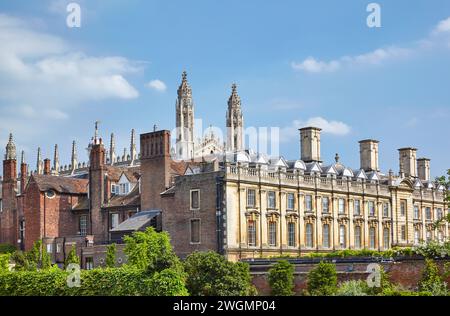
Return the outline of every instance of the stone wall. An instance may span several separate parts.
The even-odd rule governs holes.
[[[389,276],[391,282],[402,286],[406,289],[412,290],[416,289],[421,278],[425,262],[422,260],[408,260],[400,262],[384,263],[381,264]],[[336,268],[338,275],[338,283],[350,280],[366,280],[370,274],[367,270],[368,263],[337,263]],[[295,265],[295,289],[296,295],[300,295],[307,287],[307,273],[316,265],[312,264]],[[266,270],[264,271],[252,272],[253,279],[252,281],[258,290],[259,295],[270,295],[271,290],[268,281],[268,267],[257,270]],[[450,261],[441,260],[436,263],[442,268],[445,263]],[[450,276],[446,281],[450,284]]]

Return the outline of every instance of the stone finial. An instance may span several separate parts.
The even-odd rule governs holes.
[[[53,170],[55,174],[58,174],[60,169],[59,154],[58,146],[59,145],[55,144],[54,151],[53,169]]]
[[[113,165],[116,159],[115,148],[115,138],[114,133],[111,133],[110,146],[109,154],[110,156],[110,164]]]
[[[137,158],[137,152],[135,138],[136,138],[135,133],[135,129],[132,129],[131,133],[130,150],[130,160],[133,161]]]
[[[76,141],[73,141],[72,146],[71,161],[72,171],[76,169],[77,167],[77,154]]]
[[[340,157],[338,153],[336,153],[335,158],[336,163],[339,163]]]
[[[99,140],[99,127],[100,121],[95,121],[95,129],[94,133],[93,142],[94,144],[98,144]]]
[[[10,133],[9,136],[9,140],[6,146],[5,160],[15,160],[16,158],[16,147],[14,142],[12,133]]]
[[[25,153],[22,149],[21,154],[21,165],[25,164]]]

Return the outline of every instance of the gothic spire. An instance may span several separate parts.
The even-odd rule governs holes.
[[[58,174],[60,166],[59,159],[59,155],[58,146],[59,145],[55,144],[54,151],[54,162],[53,160],[54,167],[53,165],[54,173],[57,174]]]
[[[130,158],[132,162],[137,158],[137,152],[135,140],[135,129],[132,129],[131,133],[130,150]]]
[[[37,154],[36,169],[36,173],[38,174],[42,174],[43,172],[43,163],[41,153],[41,149],[42,148],[38,147]]]
[[[241,100],[237,92],[237,86],[234,82],[232,85],[232,93],[229,99],[228,103],[228,107],[229,109],[234,108],[240,108],[241,106]]]
[[[243,131],[244,121],[242,112],[241,107],[241,100],[237,92],[237,85],[233,83],[232,88],[232,92],[229,98],[228,103],[228,108],[226,116],[227,135],[228,140],[227,145],[228,150],[233,151],[239,151],[244,149],[243,138]]]
[[[185,70],[182,75],[182,80],[181,84],[178,89],[178,97],[181,98],[191,98],[192,96],[192,90],[188,82],[187,77],[187,73]]]
[[[109,152],[110,156],[110,164],[113,165],[116,159],[115,148],[115,138],[114,133],[111,133],[110,144],[110,148]]]
[[[76,143],[74,140],[72,144],[72,148],[71,161],[72,171],[76,169],[77,167],[77,154]]]
[[[5,160],[16,160],[16,147],[14,142],[12,133],[10,133],[8,142],[6,148]]]

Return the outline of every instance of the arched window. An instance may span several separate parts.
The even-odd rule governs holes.
[[[313,247],[313,228],[312,224],[306,224],[306,247],[311,248]]]
[[[388,228],[384,228],[383,233],[383,248],[386,250],[390,248],[390,229]]]
[[[344,225],[341,225],[339,228],[339,239],[340,247],[342,248],[346,248],[346,230]]]
[[[369,245],[370,249],[375,249],[376,247],[376,231],[374,227],[370,227],[369,230],[369,240],[370,244]]]
[[[330,225],[328,224],[324,224],[323,227],[323,248],[329,248],[330,246]]]
[[[361,247],[361,226],[355,226],[355,236],[354,234],[355,242],[355,248],[360,249]]]

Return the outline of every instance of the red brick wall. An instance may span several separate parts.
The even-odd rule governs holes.
[[[390,281],[394,283],[402,286],[406,289],[412,290],[416,289],[421,278],[424,265],[424,261],[410,260],[412,261],[407,261],[392,263],[383,263],[384,270],[388,273]],[[350,280],[365,280],[369,277],[369,272],[365,272],[367,269],[367,264],[354,264],[353,266],[354,272],[346,272],[346,270],[349,266],[349,264],[335,264],[338,272],[338,283]],[[295,291],[298,296],[307,288],[307,274],[315,265],[306,265],[296,266],[295,279]],[[267,272],[260,272],[256,273],[252,273],[253,278],[252,282],[257,287],[259,295],[270,295],[271,291],[267,276]],[[442,268],[445,262],[439,261],[438,265]],[[446,281],[450,284],[450,276]]]

